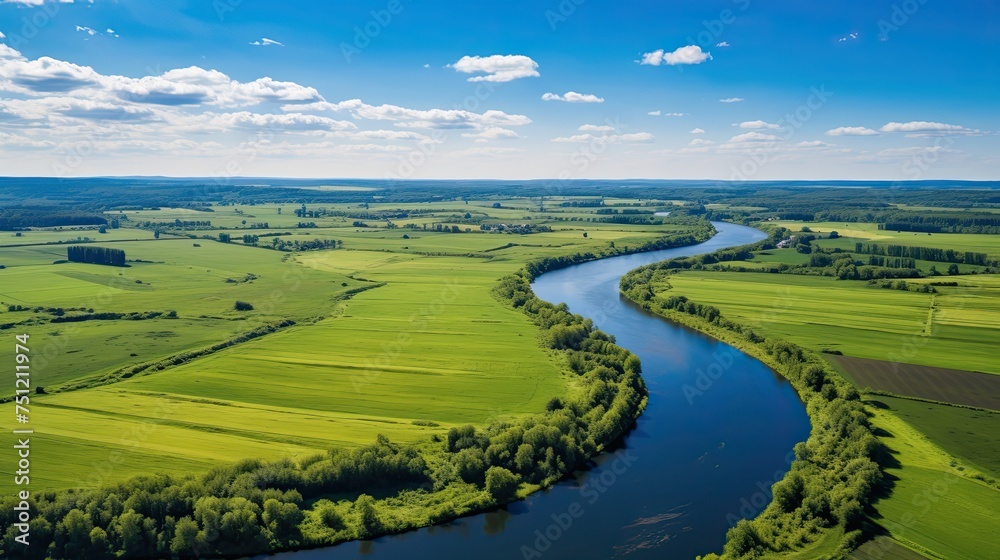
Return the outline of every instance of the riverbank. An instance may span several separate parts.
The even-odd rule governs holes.
[[[681,268],[680,263],[667,261],[632,271],[621,280],[621,294],[648,311],[702,332],[757,358],[790,381],[805,404],[813,427],[809,440],[795,446],[795,459],[790,473],[772,486],[770,504],[755,518],[738,522],[728,533],[722,558],[734,560],[773,555],[792,558],[844,557],[875,533],[875,527],[866,521],[865,512],[889,487],[883,473],[887,453],[874,434],[859,393],[816,353],[787,342],[763,337],[749,325],[729,321],[717,308],[692,301],[683,296],[661,296],[652,288],[656,284],[669,286],[669,278]],[[778,241],[772,238],[756,244],[758,249],[773,245]],[[704,388],[697,386],[688,389],[692,395],[698,395]],[[725,260],[724,251],[710,256],[716,260]],[[707,383],[715,381],[709,373]],[[719,557],[711,553],[706,560]]]

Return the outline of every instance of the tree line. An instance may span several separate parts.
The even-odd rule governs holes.
[[[989,266],[993,264],[986,253],[966,252],[929,247],[897,245],[891,244],[887,245],[857,242],[855,246],[855,252],[868,255],[878,255],[894,257],[907,257],[913,259],[939,262]]]
[[[87,246],[72,246],[67,248],[67,257],[70,262],[97,264],[115,266],[126,266],[126,254],[124,250],[99,247]]]

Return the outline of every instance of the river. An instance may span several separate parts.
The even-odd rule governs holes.
[[[637,267],[670,258],[707,253],[764,239],[760,230],[715,221],[718,234],[709,241],[692,246],[598,260],[543,274],[531,286],[542,300],[567,303],[573,312],[592,318],[599,328],[615,336],[619,344],[639,356],[650,395],[648,407],[619,449],[594,459],[595,466],[504,510],[464,518],[451,523],[366,542],[352,542],[333,547],[277,555],[286,560],[407,559],[418,560],[445,559],[496,560],[543,558],[547,560],[607,559],[693,559],[696,555],[721,550],[726,530],[737,518],[754,516],[770,501],[769,486],[789,468],[792,446],[808,437],[809,425],[803,406],[789,384],[760,362],[720,342],[646,312],[618,295],[620,276]]]

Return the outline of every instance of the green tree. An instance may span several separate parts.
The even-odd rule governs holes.
[[[375,501],[373,497],[367,494],[363,494],[355,501],[354,508],[358,518],[360,537],[376,534],[382,529],[382,522],[375,508]]]
[[[520,484],[520,479],[521,478],[502,467],[493,466],[488,469],[485,476],[486,490],[497,503],[506,503],[510,501],[515,497]]]
[[[176,524],[174,536],[170,544],[170,551],[174,554],[182,558],[188,558],[197,556],[196,549],[197,548],[199,528],[197,523],[189,517],[185,516],[178,520]]]

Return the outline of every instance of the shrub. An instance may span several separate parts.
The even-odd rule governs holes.
[[[254,306],[248,302],[240,301],[236,301],[234,306],[237,311],[250,311],[254,310]]]

